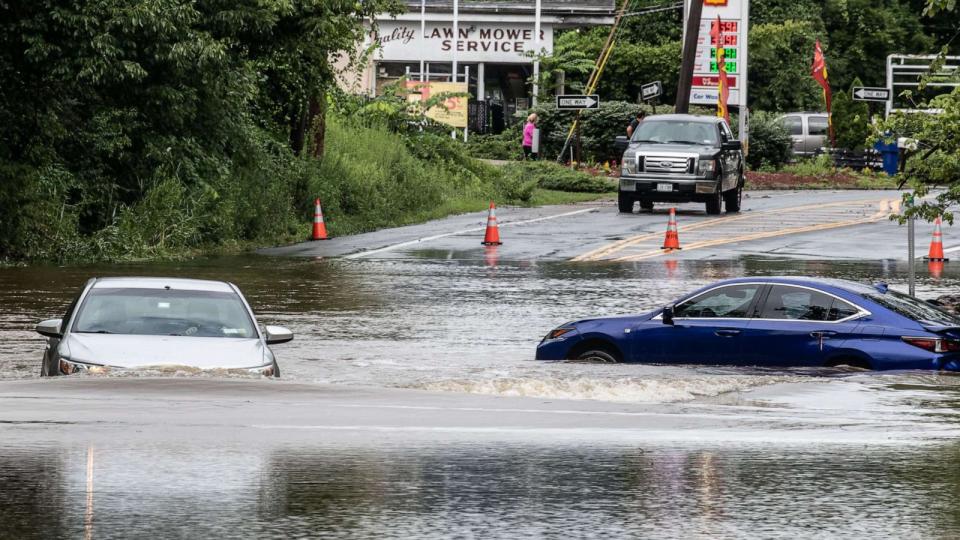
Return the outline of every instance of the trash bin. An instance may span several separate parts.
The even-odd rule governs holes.
[[[883,169],[889,176],[893,176],[897,173],[899,156],[899,150],[897,142],[887,143],[881,140],[876,143],[874,148],[882,154]]]

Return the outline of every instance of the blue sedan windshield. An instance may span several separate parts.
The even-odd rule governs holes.
[[[865,296],[871,300],[899,314],[914,320],[923,321],[946,326],[960,326],[960,318],[941,310],[934,306],[907,295],[888,290],[885,294],[877,293],[866,294]]]
[[[254,326],[240,298],[235,293],[208,291],[123,288],[95,288],[88,293],[81,306],[72,331],[79,333],[124,334],[133,335],[166,335],[206,337],[249,338],[256,337]]]

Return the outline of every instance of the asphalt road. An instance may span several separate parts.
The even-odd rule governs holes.
[[[827,260],[905,260],[907,256],[906,228],[888,217],[899,210],[900,191],[841,191],[819,190],[746,192],[741,213],[707,217],[701,204],[677,204],[677,217],[682,250],[664,254],[661,248],[668,215],[668,205],[658,205],[653,213],[620,214],[612,201],[540,208],[499,207],[498,213],[502,246],[487,249],[480,245],[486,221],[486,212],[464,214],[422,224],[327,240],[266,249],[259,252],[268,255],[310,257],[463,259],[612,261],[716,259],[726,260],[749,256]],[[917,257],[925,255],[932,233],[932,224],[917,223]],[[960,257],[960,234],[944,226],[944,248]]]

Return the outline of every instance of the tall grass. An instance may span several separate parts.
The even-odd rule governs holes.
[[[465,156],[456,143],[442,136],[423,134],[405,137],[378,126],[364,126],[335,117],[329,117],[327,127],[325,155],[310,175],[309,191],[322,199],[324,212],[333,234],[341,235],[418,222],[451,214],[482,209],[491,198],[504,203],[521,203],[530,200],[534,185],[495,167]]]

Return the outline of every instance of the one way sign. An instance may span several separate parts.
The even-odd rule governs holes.
[[[600,103],[598,95],[556,95],[556,105],[559,110],[598,109]]]
[[[863,101],[870,101],[885,102],[890,99],[890,90],[886,88],[854,87],[853,92],[854,100]]]

